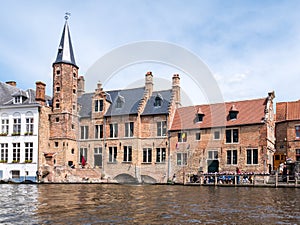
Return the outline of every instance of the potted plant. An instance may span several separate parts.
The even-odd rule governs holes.
[[[0,136],[7,136],[9,134],[5,132],[2,132],[1,134],[0,132]]]

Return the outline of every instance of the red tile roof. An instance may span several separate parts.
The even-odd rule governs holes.
[[[287,120],[300,120],[300,100],[296,101],[290,102],[278,102],[276,105],[276,122],[279,122]]]
[[[241,101],[221,103],[206,105],[201,105],[185,107],[180,108],[176,110],[171,130],[178,130],[206,128],[225,126],[234,126],[252,124],[262,123],[265,115],[265,111],[267,100],[267,98],[263,98],[261,99],[257,99]],[[238,112],[237,119],[231,120],[229,118],[229,112],[233,106]],[[204,115],[202,122],[197,122],[197,117],[196,115],[199,111],[200,107]]]

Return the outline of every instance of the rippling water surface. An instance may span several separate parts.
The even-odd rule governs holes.
[[[254,224],[300,224],[300,189],[288,188],[279,188],[225,187],[154,185],[117,185],[95,184],[55,184],[33,185],[17,185],[1,184],[0,189],[0,224],[7,224]]]

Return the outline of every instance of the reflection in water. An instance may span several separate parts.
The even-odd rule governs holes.
[[[300,224],[300,189],[268,188],[224,187],[149,185],[133,186],[127,185],[83,184],[56,184],[32,185],[6,185],[0,185],[1,192],[0,197],[1,202],[0,211],[0,223],[25,224],[198,224],[263,224],[267,223],[274,224]]]

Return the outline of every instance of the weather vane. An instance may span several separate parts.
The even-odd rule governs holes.
[[[65,18],[64,16],[65,20],[68,20],[71,14],[72,13],[66,12],[65,14]]]

